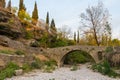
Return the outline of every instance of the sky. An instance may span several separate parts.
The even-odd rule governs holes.
[[[99,0],[24,0],[24,3],[27,9],[27,12],[31,14],[33,10],[35,1],[37,2],[38,9],[39,13],[39,19],[44,19],[45,21],[47,12],[49,12],[50,16],[50,21],[53,17],[55,21],[57,27],[59,28],[65,25],[67,25],[68,28],[71,28],[72,31],[77,31],[77,30],[80,25],[80,14],[85,11],[88,6],[96,5]],[[120,40],[120,7],[119,3],[120,5],[120,0],[100,0],[103,2],[104,6],[104,7],[108,9],[110,14],[110,21],[112,29],[112,37],[115,38],[119,38]],[[12,6],[14,6],[18,7],[19,5],[19,0],[11,0],[12,2]],[[7,2],[9,1],[7,0],[6,0]]]

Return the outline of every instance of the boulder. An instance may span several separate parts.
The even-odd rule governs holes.
[[[22,28],[23,29],[20,21],[15,15],[8,11],[0,8],[0,35],[4,35],[14,39],[21,37],[22,37],[22,32],[23,34],[22,30],[23,32]]]

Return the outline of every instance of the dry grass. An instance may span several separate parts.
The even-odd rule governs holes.
[[[43,55],[39,54],[38,55],[34,55],[34,56],[42,61],[48,61],[49,59]]]
[[[5,47],[0,45],[0,50],[6,50],[13,51],[14,53],[15,49],[9,47]]]

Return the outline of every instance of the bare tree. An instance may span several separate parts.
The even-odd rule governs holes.
[[[65,25],[60,28],[58,30],[59,37],[69,39],[67,38],[71,38],[72,34],[71,36],[72,33],[70,32],[72,32],[70,28],[66,25]]]
[[[99,47],[100,43],[100,37],[104,31],[104,30],[106,26],[107,21],[108,23],[109,15],[108,10],[105,8],[104,7],[102,2],[98,2],[97,6],[90,6],[86,9],[86,13],[82,13],[80,17],[81,17],[81,21],[82,25],[81,29],[83,29],[84,33],[92,33],[96,42],[96,43]]]

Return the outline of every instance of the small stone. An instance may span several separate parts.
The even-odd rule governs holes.
[[[15,70],[15,75],[18,76],[23,74],[23,70],[21,69],[17,70]]]

